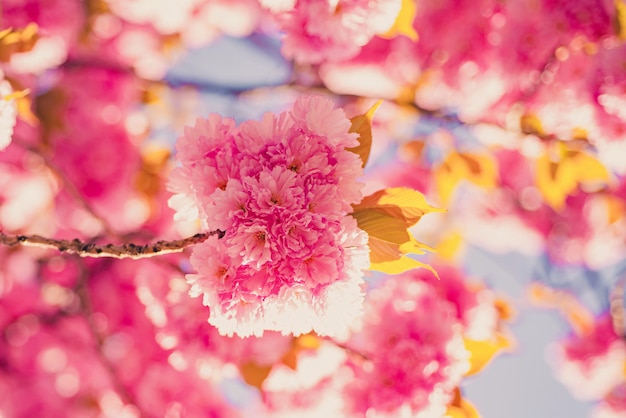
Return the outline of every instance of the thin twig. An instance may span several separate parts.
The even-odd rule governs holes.
[[[0,231],[0,244],[11,247],[20,245],[25,246],[52,249],[71,254],[77,254],[82,257],[100,258],[105,257],[122,259],[127,258],[136,259],[147,258],[165,254],[182,252],[186,247],[205,241],[209,236],[217,235],[221,238],[224,234],[221,230],[216,230],[205,233],[200,233],[183,239],[170,241],[160,241],[151,244],[139,245],[128,243],[117,245],[111,244],[99,245],[91,243],[85,243],[77,239],[69,240],[52,239],[36,235],[6,235]]]
[[[325,340],[330,342],[339,348],[344,350],[347,354],[351,355],[355,358],[359,359],[359,361],[367,361],[371,359],[365,354],[355,349],[344,343],[338,341],[329,336],[320,336],[321,339]]]

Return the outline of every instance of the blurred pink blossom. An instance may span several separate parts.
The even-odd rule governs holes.
[[[438,293],[435,286],[419,279],[412,273],[389,277],[380,287],[368,292],[362,330],[348,342],[348,346],[364,356],[364,365],[355,370],[355,379],[346,388],[349,398],[349,407],[357,416],[388,417],[406,416],[433,417],[444,415],[448,404],[452,399],[453,391],[458,385],[468,367],[467,356],[462,337],[463,327],[458,319],[455,304]]]
[[[282,51],[287,58],[292,58],[299,62],[315,64],[345,60],[357,56],[362,46],[366,45],[376,34],[383,33],[391,28],[400,10],[401,0],[325,0],[321,1],[309,0],[299,0],[295,2],[282,2],[278,8],[277,19],[280,29],[285,32]],[[273,2],[263,1],[263,5],[271,5]]]
[[[2,0],[2,28],[11,27],[17,29],[23,28],[31,22],[38,24],[40,37],[32,50],[13,54],[7,68],[12,72],[40,74],[46,70],[60,65],[67,59],[69,51],[79,39],[81,30],[85,24],[85,15],[81,2],[74,0]]]
[[[149,25],[157,32],[164,35],[180,34],[182,42],[188,47],[199,47],[212,41],[223,33],[233,36],[247,36],[257,29],[263,15],[260,5],[256,0],[187,0],[183,1],[167,0],[154,1],[148,0],[108,0],[112,13],[127,22],[136,25]]]
[[[12,89],[9,83],[4,79],[4,75],[0,69],[0,151],[7,147],[11,141],[13,133],[13,129],[15,125],[17,116],[17,108],[15,102],[15,100],[10,98],[10,94],[12,93]]]
[[[63,71],[56,86],[58,94],[56,103],[51,103],[49,108],[59,112],[60,124],[50,130],[50,140],[53,162],[65,175],[85,200],[91,204],[98,215],[120,230],[127,230],[138,227],[145,221],[146,215],[134,209],[131,203],[141,206],[138,193],[133,186],[141,163],[139,152],[125,124],[126,119],[139,101],[139,82],[134,76],[114,70],[95,68],[70,68]],[[96,235],[102,226],[84,213],[82,207],[76,207],[75,200],[70,193],[61,193],[57,198],[57,210],[60,214],[61,228],[77,229],[81,234]]]
[[[616,387],[624,381],[623,367],[626,360],[626,344],[621,336],[617,335],[614,328],[612,317],[607,313],[598,318],[589,331],[581,335],[573,335],[560,343],[555,347],[556,365],[556,373],[558,378],[578,397],[582,399],[599,400],[605,397]]]

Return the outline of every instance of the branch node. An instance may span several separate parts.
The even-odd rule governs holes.
[[[223,231],[216,230],[205,233],[201,233],[182,239],[170,241],[160,241],[150,244],[143,244],[127,243],[119,245],[111,244],[98,245],[93,243],[85,243],[77,239],[67,240],[46,238],[36,235],[25,235],[11,236],[0,232],[0,244],[8,246],[14,246],[19,245],[51,249],[55,249],[61,252],[77,254],[82,257],[108,257],[121,259],[124,258],[131,258],[135,259],[144,258],[165,254],[181,252],[186,248],[192,245],[202,242],[210,236],[217,234],[220,238],[224,236]]]

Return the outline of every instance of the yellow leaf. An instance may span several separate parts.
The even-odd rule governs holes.
[[[8,95],[4,96],[3,100],[8,101],[12,100],[16,99],[15,100],[26,97],[30,92],[30,89],[23,89],[25,90],[14,91]]]
[[[390,242],[379,239],[373,236],[369,236],[368,245],[370,249],[370,261],[371,265],[395,261],[404,255],[399,249],[399,244],[395,244]]]
[[[502,298],[496,298],[494,302],[494,306],[498,314],[499,319],[505,321],[511,320],[516,314],[514,309],[509,302]]]
[[[568,321],[577,335],[587,335],[593,328],[595,320],[592,312],[585,306],[573,295],[562,290],[556,290],[544,285],[538,283],[534,283],[529,286],[528,292],[530,300],[535,304],[542,307],[557,308]]]
[[[401,244],[399,248],[405,254],[409,253],[418,254],[424,254],[428,251],[429,252],[434,252],[435,250],[429,246],[416,240],[409,232],[409,241]]]
[[[520,128],[523,133],[536,135],[539,136],[545,136],[545,131],[542,124],[541,120],[537,116],[530,114],[526,114],[521,117],[520,122]]]
[[[454,389],[452,401],[449,404],[444,418],[480,418],[479,414],[473,405],[462,397],[460,389],[458,387]]]
[[[368,161],[371,149],[372,139],[372,131],[371,126],[374,114],[378,108],[382,104],[382,100],[378,100],[366,113],[351,118],[351,125],[350,132],[355,132],[359,135],[358,139],[359,145],[353,148],[348,148],[348,150],[359,155],[362,161],[362,166],[364,167]]]
[[[458,232],[452,232],[439,241],[438,245],[435,248],[438,257],[449,261],[454,259],[455,255],[457,255],[461,249],[463,245],[463,236]]]
[[[415,0],[402,0],[402,4],[401,9],[392,27],[385,33],[379,35],[381,38],[390,39],[400,35],[405,35],[414,42],[417,42],[419,37],[416,31],[412,26],[416,16],[417,9]]]
[[[413,161],[417,161],[421,158],[425,145],[424,141],[415,140],[404,144],[401,147],[401,152],[403,157]]]
[[[433,174],[435,187],[441,200],[445,206],[449,203],[459,181],[458,176],[454,172],[452,167],[445,161],[433,170]]]
[[[466,416],[463,410],[459,407],[452,406],[448,406],[444,418],[466,418]]]
[[[295,339],[295,344],[299,347],[303,349],[318,349],[321,345],[321,340],[316,335],[312,334],[305,334],[300,336]]]
[[[464,412],[465,410],[466,418],[480,418],[480,415],[474,405],[472,404],[468,401],[464,399],[462,399],[461,403],[461,407]]]
[[[403,254],[399,259],[391,261],[381,262],[376,263],[372,262],[370,266],[371,270],[382,272],[388,274],[400,274],[406,271],[418,268],[425,268],[431,272],[439,279],[438,273],[436,271],[433,267],[425,263],[420,262]]]
[[[422,193],[406,188],[392,188],[377,192],[364,198],[358,205],[354,205],[354,211],[352,215],[357,221],[358,226],[369,235],[370,259],[373,269],[388,272],[399,272],[424,265],[414,260],[403,256],[408,253],[422,254],[431,248],[417,241],[410,233],[407,228],[415,224],[426,213],[440,210],[429,205]]]
[[[354,213],[364,210],[374,209],[391,217],[403,220],[406,228],[416,224],[424,214],[435,212],[445,212],[445,210],[432,206],[427,202],[425,197],[422,193],[408,188],[398,187],[384,189],[365,197],[359,204],[353,205]]]
[[[597,159],[581,151],[571,149],[563,143],[557,143],[536,161],[536,178],[537,186],[547,204],[557,211],[562,209],[568,196],[575,191],[580,183],[609,182],[609,172]]]
[[[8,29],[1,30],[0,33],[0,42],[4,38],[9,34],[11,33],[13,29],[11,28],[6,28]]]
[[[140,90],[142,103],[147,104],[154,104],[158,103],[161,99],[162,94],[163,86],[157,82],[152,82],[144,89]]]
[[[168,163],[171,152],[169,149],[157,147],[153,147],[148,149],[142,153],[142,163],[140,169],[135,178],[135,188],[149,198],[155,197],[159,192],[163,185],[160,175]]]
[[[616,33],[621,40],[626,40],[626,3],[622,0],[615,0],[615,7],[614,26]]]
[[[419,84],[415,83],[406,83],[399,87],[395,98],[395,102],[405,110],[411,112],[411,114],[415,114],[416,110],[412,106],[415,100],[415,95]],[[419,77],[422,79],[422,76]]]
[[[605,197],[606,202],[607,218],[609,223],[613,224],[619,220],[626,215],[626,202],[617,197],[609,195]]]
[[[575,190],[577,186],[575,166],[568,161],[561,161],[557,162],[553,161],[547,153],[537,159],[536,174],[536,180],[538,189],[544,198],[547,204],[557,210],[561,210],[564,206],[567,196]]]
[[[601,181],[605,182],[609,180],[609,173],[605,166],[592,156],[581,152],[573,157],[577,173],[576,177],[579,182],[588,182]]]
[[[147,149],[142,154],[143,165],[145,170],[150,173],[159,173],[165,166],[171,155],[171,150],[167,148],[163,148],[158,146],[154,146]]]
[[[252,386],[256,387],[260,389],[264,381],[268,376],[272,368],[272,366],[259,365],[253,362],[248,362],[240,365],[240,371],[243,378],[245,382]]]
[[[575,140],[584,141],[588,141],[588,133],[586,129],[580,127],[576,127],[572,129],[572,139]]]
[[[355,218],[360,229],[368,233],[369,239],[371,269],[396,274],[417,267],[425,267],[433,271],[429,266],[405,256],[407,253],[423,254],[427,251],[433,251],[430,247],[416,240],[407,229],[418,222],[424,214],[442,210],[429,205],[422,193],[406,188],[390,188],[375,193],[366,197],[357,205],[353,205],[354,210],[351,215]]]
[[[480,371],[503,349],[510,347],[511,343],[507,337],[500,333],[497,333],[495,339],[483,340],[464,339],[466,349],[470,354],[469,363],[470,361],[470,368],[466,374],[467,377]]]
[[[298,355],[301,350],[294,347],[284,354],[281,360],[282,363],[293,370],[297,370],[298,359]]]
[[[464,399],[460,399],[460,406],[449,405],[444,418],[481,418],[477,410],[471,403]]]
[[[20,94],[15,98],[18,115],[20,118],[32,126],[38,126],[39,120],[32,110],[32,102],[31,97],[27,94]],[[21,91],[28,93],[28,90]]]
[[[6,78],[14,92],[4,97],[5,100],[15,100],[15,103],[19,117],[32,126],[38,126],[39,122],[39,118],[33,112],[33,100],[29,89],[25,88],[20,82],[13,78],[8,77]]]
[[[459,161],[463,161],[462,167],[464,165],[467,171],[467,180],[478,186],[485,188],[495,187],[497,175],[497,168],[494,160],[490,157],[491,156],[467,153],[459,153],[458,155]]]
[[[28,25],[21,29],[6,29],[0,32],[0,60],[5,62],[10,60],[12,54],[31,51],[38,39],[38,34],[39,28],[37,24],[31,21]]]
[[[290,349],[285,353],[281,359],[281,362],[291,369],[296,370],[298,362],[298,357],[301,352],[305,350],[316,350],[321,346],[321,342],[319,338],[314,334],[310,333],[299,336],[292,339],[292,345]]]
[[[451,152],[441,164],[434,170],[435,184],[442,202],[446,204],[449,202],[456,188],[461,181],[467,181],[483,188],[491,188],[495,186],[498,174],[496,164],[491,156],[471,153],[463,153]]]
[[[376,238],[384,242],[395,244],[399,246],[410,241],[410,236],[405,223],[402,219],[397,218],[390,214],[380,211],[375,208],[366,208],[364,209],[352,212],[352,215],[357,221],[359,228],[367,232],[370,237]]]

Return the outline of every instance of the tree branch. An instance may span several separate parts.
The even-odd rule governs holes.
[[[209,236],[217,235],[221,238],[225,232],[218,230],[205,233],[200,233],[183,239],[170,241],[160,241],[151,244],[139,245],[129,243],[118,245],[111,244],[99,245],[91,243],[85,243],[77,239],[69,240],[63,240],[47,238],[37,235],[7,235],[0,231],[0,244],[12,247],[20,245],[25,246],[52,249],[71,254],[77,254],[82,257],[100,258],[105,257],[122,259],[127,258],[136,259],[147,258],[165,254],[182,252],[186,247],[205,241]]]

